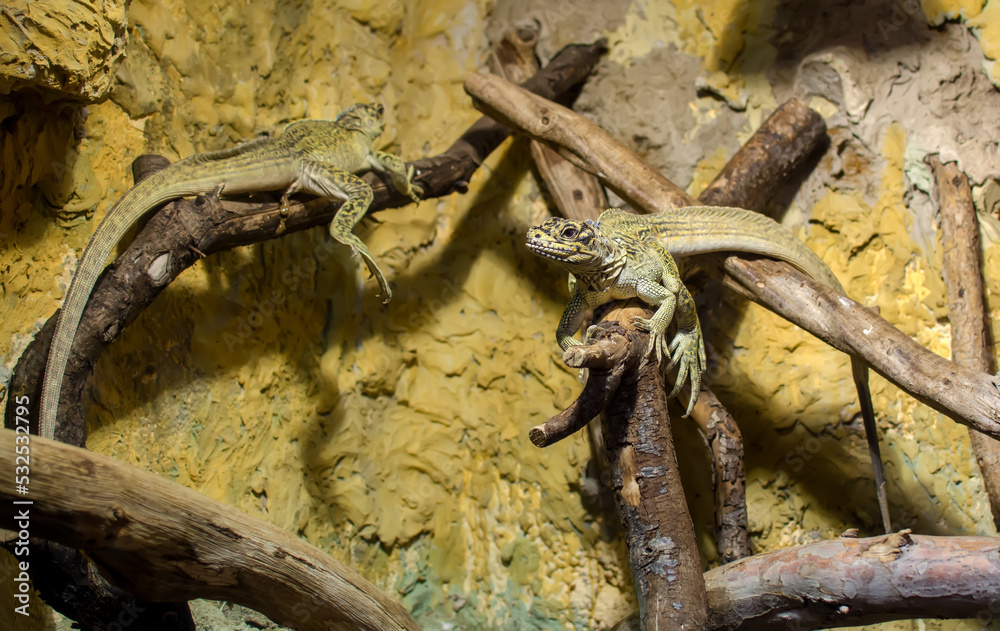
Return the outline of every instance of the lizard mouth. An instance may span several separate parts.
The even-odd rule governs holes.
[[[568,255],[572,253],[570,248],[558,244],[546,243],[541,243],[529,240],[526,244],[529,250],[536,255],[541,257],[563,262]]]

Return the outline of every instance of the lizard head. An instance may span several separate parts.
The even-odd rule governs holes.
[[[601,233],[594,222],[573,220],[558,218],[550,218],[541,224],[530,228],[527,234],[527,247],[536,255],[556,261],[570,272],[581,274],[589,274],[612,268],[624,257],[624,253],[618,245]]]
[[[384,109],[381,104],[357,104],[345,110],[336,118],[336,122],[345,129],[364,133],[374,139],[382,133],[385,125],[383,119]]]

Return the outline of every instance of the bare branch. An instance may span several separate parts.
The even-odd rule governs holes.
[[[951,332],[952,359],[959,364],[984,373],[994,372],[992,349],[989,338],[988,316],[985,305],[980,257],[980,238],[977,216],[968,179],[955,162],[942,163],[937,155],[929,155],[927,161],[933,170],[939,201],[939,214],[944,255],[944,277],[948,297]],[[983,477],[995,524],[1000,525],[1000,442],[971,428],[969,432],[971,445]]]
[[[995,617],[1000,607],[1000,539],[992,537],[940,537],[913,535],[903,532],[863,539],[839,538],[762,554],[708,571],[705,576],[711,610],[708,628],[716,631],[803,630],[863,625],[892,620],[920,618],[960,618]]]
[[[274,621],[304,631],[360,630],[383,631],[419,631],[419,627],[404,608],[348,567],[290,533],[156,475],[102,455],[32,435],[31,440],[31,534],[83,549],[113,575],[117,586],[147,599],[184,601],[194,598],[225,600],[256,609]],[[5,429],[0,430],[0,467],[13,472],[17,432]],[[7,523],[13,523],[18,495],[6,486],[0,490],[0,514]]]

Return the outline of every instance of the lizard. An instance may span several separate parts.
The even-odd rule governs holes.
[[[97,279],[113,249],[129,229],[146,213],[173,199],[223,190],[227,194],[284,190],[280,207],[287,209],[289,195],[298,192],[344,201],[328,228],[330,235],[362,258],[378,283],[385,302],[391,298],[391,291],[383,273],[365,245],[351,230],[366,213],[373,199],[372,188],[355,174],[368,170],[388,174],[395,188],[417,202],[424,191],[412,181],[413,173],[399,157],[373,148],[373,143],[384,129],[382,104],[356,104],[340,113],[334,120],[307,119],[291,123],[276,137],[261,137],[227,149],[199,154],[178,161],[150,176],[128,191],[107,213],[86,246],[59,313],[44,373],[39,420],[39,436],[53,438],[61,387],[72,344],[84,310]]]
[[[573,337],[581,325],[585,311],[617,299],[639,298],[657,309],[651,319],[635,318],[636,327],[650,332],[649,352],[654,351],[664,372],[679,368],[675,385],[668,397],[675,397],[685,379],[690,379],[691,396],[685,416],[693,409],[705,367],[704,346],[692,298],[681,282],[674,258],[717,252],[743,252],[779,259],[842,294],[845,290],[826,263],[785,227],[768,217],[743,208],[691,206],[660,214],[638,215],[615,208],[604,211],[596,222],[551,218],[527,231],[527,247],[532,253],[556,262],[570,273],[570,298],[557,328],[556,339],[562,350],[582,343]],[[852,375],[857,389],[882,520],[886,533],[892,531],[873,407],[868,384],[868,364],[862,359],[851,356]],[[666,339],[668,325],[675,316],[678,329],[672,341]]]

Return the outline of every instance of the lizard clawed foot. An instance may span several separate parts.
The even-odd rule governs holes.
[[[392,294],[389,284],[377,263],[365,244],[355,235],[349,232],[342,233],[335,227],[335,223],[330,225],[330,233],[333,238],[343,244],[351,248],[352,256],[359,254],[366,264],[370,273],[369,278],[374,277],[378,282],[380,289],[379,296],[384,296],[383,303],[388,303],[392,296]]]
[[[684,418],[689,416],[697,400],[701,384],[701,378],[707,363],[703,340],[700,327],[693,330],[685,331],[679,331],[669,346],[672,356],[671,366],[675,365],[679,368],[674,387],[668,396],[668,399],[678,395],[686,379],[690,379],[691,394]]]
[[[677,396],[686,382],[691,381],[691,396],[684,417],[689,416],[695,404],[700,390],[702,374],[706,368],[707,361],[700,327],[689,330],[678,330],[672,341],[667,342],[665,330],[653,330],[657,328],[649,320],[638,317],[634,319],[635,328],[650,331],[650,341],[646,353],[655,352],[657,362],[665,374],[676,368],[678,370],[673,389],[666,395],[669,399]]]
[[[421,201],[424,191],[422,187],[412,181],[415,171],[412,165],[408,169],[406,175],[406,190],[402,192],[410,197],[415,202]]]

